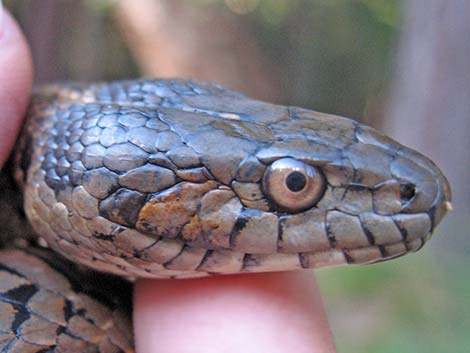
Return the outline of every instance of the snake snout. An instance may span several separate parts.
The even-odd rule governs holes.
[[[398,181],[399,185],[400,200],[402,204],[401,212],[407,214],[426,213],[431,220],[432,226],[432,230],[441,220],[447,211],[451,209],[451,191],[449,183],[441,170],[429,159],[423,155],[413,150],[402,145],[390,138],[381,134],[374,129],[364,126],[360,126],[356,133],[356,136],[360,142],[378,147],[388,151],[393,157],[390,167],[390,172],[394,179]]]
[[[401,182],[400,190],[400,194],[403,205],[403,213],[416,213],[423,212],[428,214],[431,220],[432,229],[439,224],[446,212],[451,209],[451,192],[450,185],[440,169],[431,161],[422,155],[412,150],[406,150],[406,159],[399,157],[395,164],[394,173]],[[411,172],[411,166],[414,170]]]

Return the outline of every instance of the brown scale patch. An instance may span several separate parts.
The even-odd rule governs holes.
[[[183,239],[187,241],[188,242],[192,242],[196,241],[197,238],[203,231],[202,225],[199,217],[196,213],[184,227],[183,226],[182,233]]]
[[[190,183],[181,183],[151,198],[142,208],[139,213],[136,225],[136,229],[144,233],[150,233],[158,236],[171,237],[176,237],[179,233],[184,225],[190,222],[191,218],[195,213],[202,197],[206,193],[210,190],[214,189],[218,186],[213,180],[202,184]]]

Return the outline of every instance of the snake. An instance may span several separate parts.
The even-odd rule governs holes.
[[[344,265],[377,263],[420,250],[451,206],[451,190],[445,176],[432,161],[372,128],[350,119],[297,107],[277,105],[256,100],[217,84],[185,79],[137,79],[111,82],[50,84],[34,90],[24,127],[7,167],[1,174],[0,221],[2,225],[0,259],[0,352],[93,352],[112,353],[133,351],[130,296],[132,281],[137,278],[191,278],[224,274],[309,269]]]

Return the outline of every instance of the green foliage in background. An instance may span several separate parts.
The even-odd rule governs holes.
[[[339,353],[351,353],[355,352],[368,353],[466,353],[470,346],[470,338],[468,331],[470,324],[470,284],[464,263],[455,262],[451,265],[445,263],[425,249],[415,255],[411,255],[389,262],[372,266],[356,266],[318,271],[318,277],[333,329]]]
[[[382,117],[368,116],[382,111],[382,103],[393,67],[395,45],[401,21],[400,2],[365,0],[358,1],[320,0],[261,0],[251,16],[254,30],[262,46],[285,72],[283,90],[289,93],[288,100],[290,104],[310,107],[317,110],[350,116],[370,122]]]

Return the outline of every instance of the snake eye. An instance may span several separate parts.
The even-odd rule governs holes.
[[[325,180],[319,169],[292,158],[284,158],[275,161],[266,170],[263,180],[263,188],[268,197],[280,208],[289,212],[294,212],[302,210],[312,206],[319,200],[323,193],[325,188]]]

